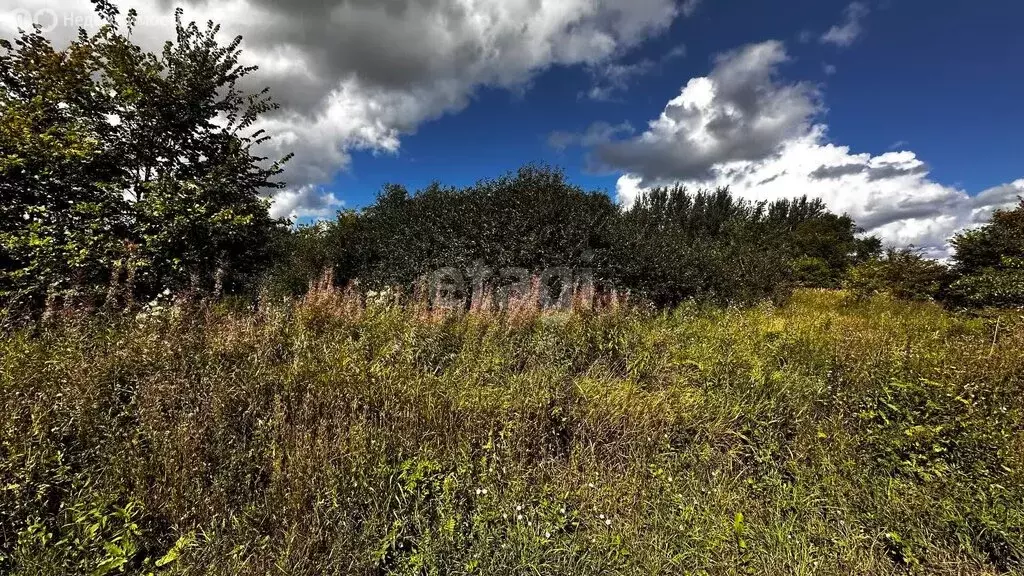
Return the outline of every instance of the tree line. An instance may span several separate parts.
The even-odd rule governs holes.
[[[176,37],[158,53],[147,52],[131,40],[137,14],[130,10],[122,23],[118,9],[105,0],[93,0],[106,25],[96,34],[81,33],[67,48],[58,50],[37,30],[23,31],[14,42],[0,42],[0,304],[32,312],[54,303],[74,307],[123,306],[167,294],[300,295],[327,271],[339,286],[358,280],[366,289],[412,286],[434,270],[586,269],[597,284],[621,289],[663,307],[696,298],[729,304],[782,298],[795,287],[848,288],[860,296],[884,291],[905,298],[942,300],[958,306],[1024,306],[1024,200],[1016,209],[997,211],[988,225],[956,235],[951,265],[927,259],[913,250],[884,250],[878,238],[864,235],[850,216],[831,213],[821,201],[803,198],[755,203],[732,196],[727,189],[690,191],[680,187],[654,189],[626,210],[601,192],[588,192],[568,182],[562,172],[545,166],[527,166],[514,173],[461,188],[436,184],[412,193],[400,185],[387,185],[367,209],[340,212],[335,220],[297,228],[269,216],[267,197],[285,184],[277,180],[287,159],[267,159],[255,152],[268,136],[253,129],[259,117],[276,109],[267,92],[247,93],[238,84],[255,69],[239,64],[241,37],[220,45],[217,25],[185,24],[180,9],[176,14]],[[496,289],[505,280],[498,273],[480,277]]]
[[[342,212],[336,220],[302,228],[281,235],[279,253],[293,256],[280,259],[271,275],[277,291],[300,294],[314,276],[329,268],[338,283],[359,279],[366,287],[411,286],[425,273],[444,268],[472,270],[481,264],[493,270],[516,268],[537,271],[554,268],[589,271],[597,284],[627,290],[658,305],[671,305],[693,297],[724,301],[747,301],[779,296],[793,285],[839,287],[851,267],[876,255],[882,246],[875,237],[861,238],[852,219],[830,213],[820,201],[801,199],[754,203],[734,197],[726,189],[692,192],[680,187],[653,190],[628,210],[617,205],[604,193],[586,191],[568,182],[562,172],[545,166],[527,166],[512,174],[460,189],[435,184],[412,194],[397,184],[386,187],[371,206],[359,212]]]

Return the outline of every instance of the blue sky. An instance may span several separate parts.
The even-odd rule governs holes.
[[[893,147],[911,149],[930,166],[934,180],[976,192],[1024,177],[1024,34],[1020,34],[1024,2],[928,2],[894,1],[872,4],[860,37],[849,48],[820,43],[816,37],[840,21],[848,2],[813,0],[763,1],[729,0],[704,4],[692,18],[677,20],[665,34],[650,39],[624,57],[625,63],[659,59],[681,44],[687,53],[634,80],[610,102],[578,97],[594,85],[583,67],[554,67],[538,75],[522,94],[502,89],[482,89],[465,110],[422,125],[416,134],[404,137],[398,154],[356,153],[351,170],[338,176],[332,186],[351,208],[370,203],[383,182],[401,182],[414,189],[436,180],[461,185],[512,170],[526,162],[539,161],[563,167],[572,180],[589,189],[605,190],[614,195],[618,173],[596,174],[587,169],[586,150],[557,151],[546,143],[552,130],[585,130],[593,121],[628,122],[639,128],[655,117],[688,79],[708,73],[713,55],[750,43],[771,39],[784,40],[793,59],[781,69],[787,77],[821,83],[827,109],[822,115],[829,125],[829,138],[860,152],[882,153]],[[801,33],[816,33],[813,40],[801,42]],[[827,65],[835,66],[835,74],[824,72]]]
[[[118,6],[138,9],[141,23],[132,37],[153,51],[172,35],[173,9],[182,5],[187,19],[220,22],[225,39],[242,34],[245,63],[260,66],[247,88],[269,87],[283,108],[259,124],[273,137],[264,150],[271,157],[295,153],[284,176],[289,187],[275,196],[272,213],[304,222],[331,217],[338,209],[366,207],[384,183],[395,182],[414,190],[435,181],[463,186],[537,161],[562,167],[574,183],[605,192],[627,206],[650,186],[681,183],[692,188],[728,186],[737,194],[757,201],[804,194],[823,199],[834,211],[852,214],[868,231],[897,246],[916,245],[939,257],[948,252],[947,238],[957,230],[977,224],[1024,192],[1024,106],[1019,105],[1024,91],[1024,3],[1006,0],[984,2],[901,0],[499,0],[123,0]],[[58,44],[72,38],[91,12],[89,0],[0,0],[0,33],[7,37],[28,20],[40,23]]]

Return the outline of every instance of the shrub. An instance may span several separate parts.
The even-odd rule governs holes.
[[[932,300],[941,296],[949,283],[949,272],[946,266],[911,249],[890,249],[883,256],[864,262],[853,267],[846,282],[846,287],[860,297],[865,298],[877,294],[886,293],[898,298],[908,300]]]

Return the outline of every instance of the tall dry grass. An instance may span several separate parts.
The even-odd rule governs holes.
[[[799,292],[786,306],[725,309],[688,306],[664,313],[629,307],[542,313],[537,309],[439,313],[427,307],[333,289],[328,282],[301,301],[246,310],[184,305],[137,317],[59,317],[43,328],[13,330],[0,341],[0,571],[13,574],[160,573],[262,574],[686,574],[789,573],[801,574],[988,573],[1021,569],[1024,519],[1024,402],[1024,321],[1017,315],[983,319],[954,316],[936,307],[879,299],[856,303],[834,292]]]

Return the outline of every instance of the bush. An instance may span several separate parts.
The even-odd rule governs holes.
[[[890,249],[883,256],[864,262],[853,267],[846,282],[846,287],[859,297],[866,298],[876,294],[886,293],[898,298],[908,300],[933,300],[943,295],[950,281],[949,270],[942,264],[926,257],[912,249]]]
[[[964,276],[952,284],[950,292],[952,297],[957,301],[975,307],[991,306],[1009,308],[1024,307],[1024,258],[1016,258],[1004,257],[999,267],[987,268],[975,273]]]
[[[534,275],[546,269],[562,269],[666,307],[690,299],[735,303],[784,298],[794,286],[835,287],[851,265],[876,252],[877,239],[856,239],[857,230],[851,218],[830,214],[821,202],[802,199],[755,204],[734,197],[726,190],[688,192],[685,188],[657,189],[643,196],[628,210],[614,205],[604,193],[585,191],[567,182],[562,172],[543,166],[527,166],[512,174],[461,189],[433,185],[414,194],[397,185],[386,186],[374,204],[359,213],[344,213],[341,222],[300,229],[282,239],[279,260],[269,283],[300,289],[317,267],[331,268],[338,283],[359,279],[368,288],[399,287],[408,290],[424,275],[443,269],[452,269],[494,289],[509,281],[501,273],[515,268]],[[460,291],[468,301],[470,289]]]

